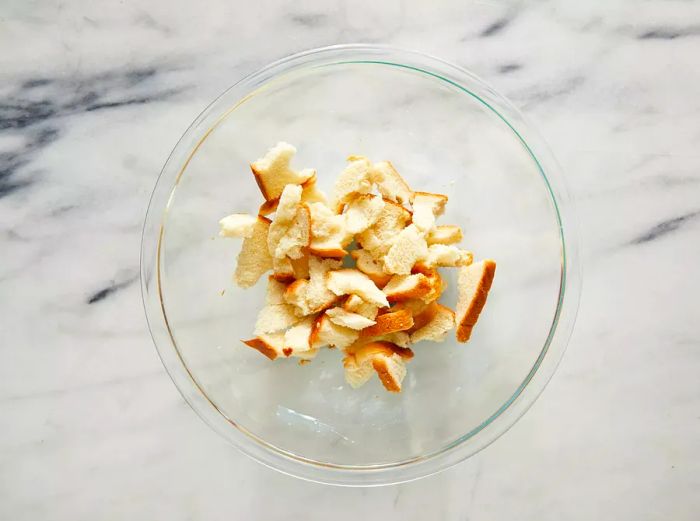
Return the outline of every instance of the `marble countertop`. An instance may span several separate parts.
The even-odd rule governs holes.
[[[103,519],[184,520],[257,519],[548,520],[696,520],[700,509],[700,277],[700,66],[700,2],[423,2],[416,0],[377,2],[189,2],[27,2],[9,0],[0,9],[0,376],[0,518],[14,521]],[[246,458],[207,428],[183,402],[161,365],[147,332],[137,283],[141,222],[158,172],[178,137],[210,100],[236,80],[272,60],[303,49],[344,42],[382,42],[422,50],[472,69],[520,106],[548,140],[565,172],[579,215],[584,284],[578,322],[562,365],[542,397],[518,424],[492,446],[455,468],[417,482],[375,489],[332,488],[296,480],[267,469]]]

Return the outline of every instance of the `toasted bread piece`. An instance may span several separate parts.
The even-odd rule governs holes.
[[[389,357],[381,355],[377,356],[372,362],[372,366],[378,375],[383,385],[387,391],[399,393],[402,389],[402,383],[406,373],[406,369],[404,361],[399,355],[394,354]]]
[[[371,164],[368,159],[360,156],[350,156],[348,159],[349,163],[336,180],[334,194],[333,206],[337,212],[342,206],[357,195],[369,193],[372,189],[373,183],[369,173]]]
[[[295,307],[291,305],[282,303],[284,304],[273,304],[264,306],[260,311],[257,318],[254,330],[254,334],[258,336],[262,334],[273,333],[284,330],[297,323],[300,319],[295,312]]]
[[[409,274],[415,263],[426,258],[428,252],[428,248],[425,239],[416,226],[412,224],[403,229],[393,240],[388,252],[384,258],[384,267],[385,271],[395,274]]]
[[[420,273],[427,277],[432,290],[420,298],[426,303],[429,303],[438,299],[446,287],[446,284],[436,268],[426,266],[422,263],[417,263],[412,270],[412,273]]]
[[[314,175],[302,184],[302,190],[301,201],[309,204],[319,202],[327,205],[327,198],[325,194],[317,185],[317,180],[315,172]]]
[[[354,235],[362,232],[375,223],[379,217],[384,207],[385,203],[381,197],[369,194],[363,194],[353,199],[347,203],[344,213],[345,221],[345,226],[347,233]]]
[[[316,203],[321,203],[326,204],[327,200],[326,195],[317,187],[316,180],[316,174],[300,185],[302,189],[300,200],[301,202],[309,204]],[[277,197],[270,200],[266,200],[259,208],[258,215],[268,215],[276,211],[281,198]]]
[[[314,256],[309,256],[309,280],[303,279],[299,279],[295,281],[286,288],[284,298],[286,303],[293,305],[297,308],[297,314],[303,316],[319,312],[332,306],[339,298],[327,288],[326,273],[333,269],[340,268],[342,262],[330,259],[321,259]]]
[[[383,263],[374,259],[372,255],[369,251],[362,249],[351,250],[350,254],[356,262],[356,268],[367,275],[378,287],[383,288],[391,279],[393,275],[385,273],[382,267]]]
[[[296,325],[287,330],[284,335],[284,341],[283,354],[286,356],[295,356],[305,359],[309,359],[315,357],[317,353],[317,349],[313,348],[311,344],[311,334],[317,316],[308,316],[301,321]]]
[[[266,299],[265,301],[266,305],[270,305],[285,304],[284,294],[287,287],[287,285],[277,280],[272,276],[268,276],[268,283],[266,293]]]
[[[410,350],[385,341],[373,341],[358,345],[348,351],[343,361],[346,379],[351,386],[358,387],[364,384],[369,378],[366,374],[366,367],[371,366],[378,375],[382,383],[387,390],[394,392],[400,392],[403,379],[406,373],[404,360],[411,359],[414,353]]]
[[[376,260],[381,260],[388,251],[391,245],[391,240],[403,230],[411,222],[411,212],[399,204],[385,199],[385,205],[376,222],[366,230],[362,232],[355,237],[357,242],[365,249],[370,252]]]
[[[484,260],[459,269],[458,282],[458,298],[456,312],[457,330],[456,335],[458,342],[467,342],[485,304],[495,274],[496,264],[493,260]]]
[[[335,259],[340,259],[346,255],[347,251],[343,248],[339,242],[331,241],[325,241],[321,242],[314,242],[310,247],[309,252],[319,257]]]
[[[433,285],[430,279],[421,273],[417,273],[406,275],[394,275],[387,285],[383,289],[388,301],[391,303],[409,299],[423,298],[433,290]]]
[[[326,274],[341,267],[343,262],[332,259],[322,259],[314,256],[310,256],[309,263],[310,283],[306,295],[306,300],[309,307],[313,312],[319,312],[332,306],[338,299],[334,292],[328,288]]]
[[[272,268],[273,272],[271,277],[280,282],[286,284],[293,282],[296,278],[294,272],[290,259],[286,257],[281,258],[272,258]],[[267,245],[265,245],[266,249]]]
[[[408,300],[403,300],[395,304],[390,308],[392,311],[407,310],[411,313],[414,318],[415,323],[416,316],[419,315],[428,307],[429,303],[421,299],[406,299]]]
[[[310,342],[313,348],[317,349],[324,346],[336,347],[340,349],[347,348],[357,341],[359,335],[359,331],[338,325],[332,322],[327,315],[324,313],[318,315],[313,325],[310,337]]]
[[[356,295],[349,295],[343,304],[343,309],[344,309],[350,312],[359,314],[369,319],[374,320],[378,313],[379,308],[376,305],[366,302],[360,297]]]
[[[301,187],[294,185],[287,185],[284,189],[279,199],[279,202],[275,216],[271,224],[267,239],[268,250],[273,257],[278,258],[283,258],[285,254],[277,254],[277,247],[280,241],[294,221],[301,198]]]
[[[305,169],[298,172],[294,171],[290,166],[291,159],[295,155],[296,151],[295,147],[287,143],[281,142],[268,151],[264,157],[254,162],[250,165],[256,181],[263,195],[266,200],[272,200],[280,196],[284,188],[289,185],[300,185],[310,179],[316,172],[312,169]]]
[[[427,323],[416,329],[411,333],[410,338],[411,342],[415,343],[423,340],[427,340],[436,342],[440,342],[444,341],[448,331],[455,327],[455,313],[450,309],[436,302],[433,310],[432,315]]]
[[[310,243],[311,233],[311,227],[310,214],[308,206],[302,203],[297,206],[296,214],[293,220],[279,240],[273,255],[276,258],[288,257],[293,260],[297,260],[302,258],[307,250]],[[294,264],[292,264],[292,269],[294,268]]]
[[[314,311],[309,305],[306,298],[310,281],[306,279],[298,279],[287,286],[284,295],[285,302],[295,307],[297,311],[296,314],[300,316],[306,316],[312,314]]]
[[[309,261],[310,257],[309,253],[304,253],[301,257],[297,259],[290,259],[290,263],[295,279],[306,279],[310,277],[309,268]]]
[[[437,225],[430,230],[426,237],[427,245],[439,244],[443,244],[447,245],[457,243],[461,241],[463,237],[462,231],[460,227],[455,225]]]
[[[243,343],[252,348],[257,350],[271,360],[275,360],[279,356],[283,356],[284,342],[284,333],[275,333],[273,334],[264,334],[249,340],[242,340]]]
[[[276,211],[279,204],[279,197],[271,200],[263,202],[260,206],[258,211],[258,215],[266,216]]]
[[[429,267],[450,267],[467,266],[473,262],[473,254],[468,251],[460,249],[454,246],[441,244],[433,244],[428,247],[428,254],[422,262]]]
[[[272,258],[269,253],[267,247],[267,239],[270,226],[270,221],[263,217],[258,216],[250,237],[244,239],[237,261],[237,264],[234,276],[234,282],[240,287],[245,288],[253,286],[263,274],[272,268]]]
[[[448,197],[444,195],[425,192],[415,192],[412,205],[413,211],[413,215],[412,220],[415,225],[421,232],[426,233],[432,229],[435,223],[436,217],[443,213]]]
[[[404,179],[399,174],[389,161],[382,161],[374,164],[371,169],[371,175],[381,195],[385,198],[400,204],[405,204],[412,201],[413,194],[410,188]]]
[[[341,258],[348,253],[344,248],[352,240],[352,236],[348,234],[345,225],[345,219],[343,215],[339,215],[332,212],[324,203],[311,203],[309,207],[311,214],[311,241],[309,249],[311,253],[322,257]]]
[[[396,331],[376,338],[376,340],[380,340],[387,341],[404,348],[409,348],[410,343],[410,336],[408,332],[404,331]]]
[[[364,337],[371,336],[380,336],[399,331],[404,331],[409,329],[413,326],[414,322],[412,314],[408,309],[401,309],[377,315],[375,324],[362,330],[360,335]]]
[[[257,216],[246,214],[232,214],[225,217],[219,221],[220,228],[219,235],[223,237],[240,238],[250,238],[254,231],[257,220]]]
[[[330,319],[334,323],[341,326],[356,330],[360,330],[375,324],[375,320],[370,319],[360,314],[350,312],[340,307],[327,309],[325,313]]]
[[[346,381],[352,388],[356,389],[360,387],[370,380],[375,371],[371,363],[367,363],[362,365],[358,364],[354,356],[350,355],[346,355],[343,360],[344,372]]]
[[[338,296],[347,295],[357,295],[367,302],[375,305],[379,307],[388,307],[389,304],[383,292],[363,273],[355,269],[340,269],[342,270],[332,271],[327,274],[327,285],[328,289]]]
[[[421,310],[413,314],[414,323],[412,327],[409,332],[410,333],[422,328],[432,321],[432,320],[438,311],[438,303],[435,301],[429,303]]]

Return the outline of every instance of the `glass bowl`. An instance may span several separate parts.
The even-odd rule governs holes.
[[[141,256],[142,293],[150,330],[164,365],[183,397],[210,426],[246,454],[264,464],[294,476],[329,484],[377,485],[401,482],[432,474],[469,457],[502,435],[532,404],[551,377],[565,349],[577,312],[580,279],[572,210],[559,169],[544,142],[507,100],[467,70],[422,53],[373,45],[343,45],[309,51],[280,60],[238,82],[207,107],[180,139],[162,170],[150,202],[144,229]],[[446,342],[417,344],[401,394],[386,393],[376,377],[357,391],[345,384],[339,351],[325,349],[309,364],[300,367],[295,359],[270,361],[239,341],[251,337],[256,316],[264,301],[264,282],[244,291],[231,283],[239,242],[217,237],[219,218],[232,212],[256,213],[262,199],[248,165],[280,140],[297,146],[296,167],[315,167],[321,187],[328,190],[350,154],[390,160],[414,190],[446,193],[450,199],[441,222],[461,225],[464,231],[463,245],[480,258],[495,258],[498,267],[490,296],[469,344],[457,344],[452,334]],[[448,286],[443,302],[455,306],[455,270],[445,270]]]

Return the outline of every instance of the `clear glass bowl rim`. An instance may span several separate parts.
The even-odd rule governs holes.
[[[270,64],[240,80],[225,91],[198,116],[176,144],[160,174],[150,199],[143,230],[140,263],[142,297],[149,329],[159,355],[166,370],[185,400],[208,425],[245,454],[265,465],[289,475],[325,484],[352,486],[372,486],[393,484],[421,478],[448,468],[480,451],[506,432],[533,404],[553,375],[564,353],[576,319],[581,288],[581,277],[575,212],[560,168],[545,141],[508,100],[474,74],[456,65],[421,52],[377,44],[345,44],[314,49],[294,54]],[[264,85],[294,70],[342,63],[380,64],[412,69],[448,83],[475,98],[494,112],[513,132],[527,150],[537,165],[554,204],[558,218],[562,248],[559,301],[547,340],[530,372],[512,396],[481,425],[433,453],[396,463],[368,466],[336,465],[308,459],[269,444],[224,415],[198,384],[182,360],[171,332],[161,296],[160,275],[163,232],[173,193],[191,158],[212,130],[240,103]],[[196,143],[193,148],[187,143]]]

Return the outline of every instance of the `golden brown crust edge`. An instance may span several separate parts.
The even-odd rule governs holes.
[[[390,392],[401,393],[401,386],[392,376],[385,358],[377,358],[372,361],[372,365],[385,389]]]
[[[486,302],[488,294],[492,284],[495,273],[496,265],[495,261],[491,260],[483,260],[484,268],[481,278],[478,283],[476,292],[474,297],[465,311],[462,317],[459,317],[456,331],[456,335],[458,342],[464,343],[468,341],[471,335],[473,329]]]
[[[265,200],[268,201],[273,199],[269,197],[269,194],[266,189],[263,182],[261,173],[257,171],[257,170],[253,163],[251,163],[250,166],[252,172],[255,180]]]
[[[409,309],[400,309],[402,310],[388,312],[377,316],[375,325],[369,327],[361,330],[361,337],[379,336],[398,331],[404,331],[410,329],[413,325],[413,316]]]
[[[422,298],[430,293],[434,289],[432,281],[427,277],[421,273],[420,274],[419,281],[417,285],[406,291],[398,291],[393,293],[387,294],[387,299],[390,303],[394,303],[410,299]]]
[[[257,337],[249,340],[242,340],[243,343],[248,346],[259,351],[262,354],[271,360],[275,360],[277,357],[277,351],[261,339]]]

